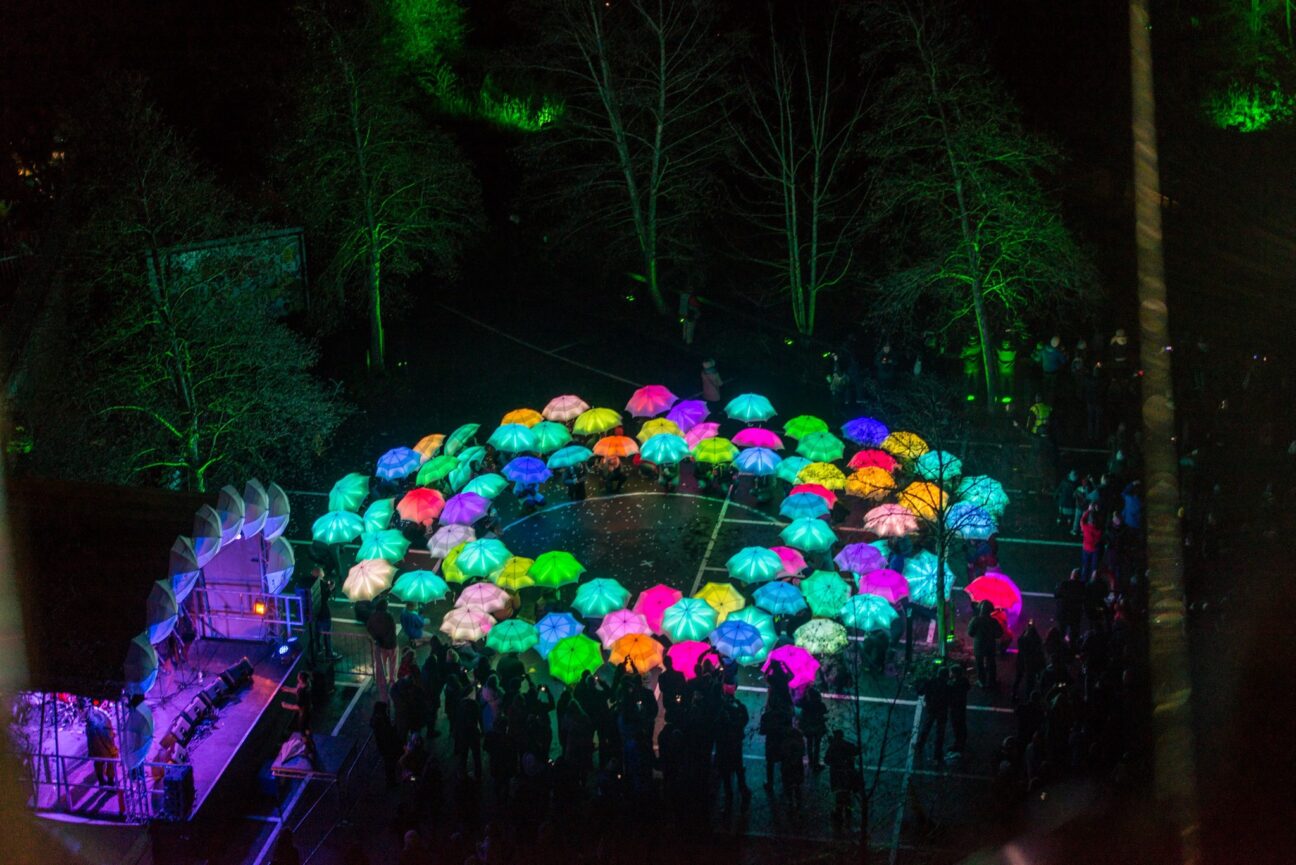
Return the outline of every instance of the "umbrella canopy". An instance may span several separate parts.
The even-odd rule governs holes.
[[[717,613],[717,622],[723,623],[728,615],[732,612],[745,607],[746,601],[742,594],[731,584],[726,582],[708,582],[696,593],[695,597],[703,600],[711,606]]]
[[[859,573],[864,573],[886,567],[886,560],[882,553],[875,547],[867,543],[852,543],[842,548],[835,557],[834,561],[841,570]]]
[[[719,424],[712,422],[701,422],[688,429],[685,434],[685,439],[691,449],[696,447],[700,442],[707,439],[717,437],[719,430]]]
[[[455,457],[447,454],[442,454],[431,459],[422,466],[417,474],[416,481],[419,485],[430,484],[443,479],[452,471],[459,467],[459,462]]]
[[[929,482],[917,481],[908,485],[897,495],[897,502],[907,508],[919,517],[929,521],[934,521],[940,512],[944,510],[948,502],[948,498],[945,492],[937,485]]]
[[[505,563],[503,567],[490,575],[491,582],[509,591],[515,591],[535,585],[534,579],[529,575],[528,571],[534,563],[533,559],[517,556],[511,556]]]
[[[789,687],[795,691],[813,683],[819,669],[819,662],[804,648],[794,645],[785,645],[773,649],[762,666],[762,670],[767,673],[776,664],[780,664],[786,668],[790,677]]]
[[[357,561],[368,559],[384,559],[393,563],[401,561],[408,550],[410,543],[398,529],[387,529],[382,531],[362,534],[359,548],[356,557]]]
[[[758,447],[773,450],[781,450],[784,445],[779,436],[771,430],[759,427],[748,427],[738,432],[732,439],[733,444],[740,447]]]
[[[945,516],[946,527],[961,538],[975,540],[987,539],[998,532],[998,527],[994,518],[983,508],[971,502],[957,502],[950,507]]]
[[[726,569],[731,577],[746,583],[762,582],[778,577],[783,568],[783,561],[777,553],[764,547],[750,546],[742,549],[727,560]]]
[[[818,432],[828,432],[831,427],[821,418],[809,415],[799,415],[788,420],[783,427],[785,435],[793,438],[800,439]]]
[[[958,484],[956,495],[959,500],[973,503],[979,505],[993,517],[1001,517],[1009,503],[1009,498],[1001,484],[993,478],[984,475],[964,476]]]
[[[663,418],[655,418],[644,423],[636,437],[641,444],[656,435],[666,433],[673,434],[682,437],[683,433],[680,427],[670,420]]]
[[[414,445],[413,450],[419,454],[422,461],[425,462],[434,456],[440,449],[446,437],[444,434],[430,434],[423,437]]]
[[[761,395],[748,393],[739,395],[731,400],[725,407],[725,414],[730,418],[747,423],[766,421],[773,417],[777,413],[767,398]]]
[[[631,593],[615,579],[607,578],[598,578],[587,581],[579,586],[572,606],[587,617],[600,617],[625,606],[629,599]]]
[[[488,614],[474,607],[454,607],[446,613],[438,629],[456,643],[474,642],[487,636],[495,625],[494,619]]]
[[[763,662],[777,641],[777,636],[773,618],[770,614],[755,606],[748,606],[741,610],[731,613],[724,624],[729,625],[738,622],[750,624],[757,629],[762,639],[762,645],[759,650],[750,654],[735,656],[735,660],[744,665],[756,664]]]
[[[560,395],[550,400],[542,411],[543,416],[550,421],[566,423],[574,420],[590,408],[580,397],[573,395]]]
[[[502,474],[509,480],[521,485],[540,484],[552,477],[552,472],[543,461],[535,457],[525,456],[515,458],[503,467]]]
[[[123,666],[126,682],[126,693],[134,695],[144,695],[155,685],[159,671],[159,661],[157,653],[150,642],[148,632],[142,632],[133,639],[128,648],[126,659]]]
[[[797,453],[817,462],[830,462],[841,458],[844,452],[844,443],[830,432],[821,431],[808,434],[798,441]]]
[[[792,615],[806,609],[806,602],[801,592],[797,587],[785,582],[770,582],[756,589],[754,596],[757,605],[770,613],[777,615]]]
[[[881,469],[889,474],[893,474],[900,465],[899,461],[887,452],[874,448],[870,448],[856,452],[848,462],[848,468],[855,470],[872,467]]]
[[[788,495],[790,496],[802,493],[811,493],[818,496],[824,500],[827,505],[831,508],[835,506],[837,502],[837,498],[836,494],[826,487],[819,484],[812,483],[796,484],[790,489]]]
[[[666,418],[676,424],[683,430],[687,431],[697,424],[705,421],[709,414],[709,408],[703,400],[681,400],[667,413]]]
[[[914,461],[929,449],[927,443],[915,433],[907,431],[896,431],[890,433],[879,446],[884,451],[901,460]]]
[[[500,540],[491,538],[468,541],[457,557],[456,564],[468,576],[484,577],[504,567],[512,554]]]
[[[417,605],[443,599],[450,591],[446,581],[431,571],[423,570],[415,570],[401,574],[392,587],[392,592],[404,601]]]
[[[698,665],[702,659],[712,648],[709,644],[700,640],[688,640],[675,643],[667,649],[666,654],[672,664],[672,668],[682,674],[687,681],[696,678]],[[718,665],[716,659],[712,658],[708,661],[713,667]]]
[[[423,461],[422,456],[411,448],[399,447],[388,451],[379,458],[376,465],[375,475],[386,480],[394,480],[403,478],[417,470]]]
[[[424,487],[417,487],[405,494],[401,499],[396,508],[402,519],[417,523],[425,526],[431,525],[441,513],[445,505],[445,499],[438,491]]]
[[[858,586],[860,594],[880,596],[890,603],[897,604],[909,595],[909,587],[908,580],[900,573],[887,568],[880,568],[863,574],[859,577]]]
[[[364,532],[378,532],[390,527],[392,517],[396,510],[394,506],[394,498],[386,498],[376,500],[370,504],[364,513]]]
[[[178,606],[175,594],[169,580],[156,580],[146,601],[146,631],[150,644],[156,645],[167,639],[173,631],[178,617]]]
[[[506,424],[494,430],[487,443],[501,452],[513,454],[537,450],[538,445],[536,437],[529,427],[518,424]]]
[[[782,564],[778,577],[790,577],[798,574],[806,568],[807,564],[804,557],[799,551],[787,546],[774,546],[769,549],[778,555]]]
[[[342,588],[344,595],[353,601],[371,600],[391,587],[391,581],[396,569],[390,562],[382,559],[369,559],[358,563],[350,569]]]
[[[486,455],[486,446],[478,445],[463,448],[456,456],[459,469],[468,468],[478,465],[483,461]]]
[[[489,630],[486,641],[487,647],[501,653],[513,652],[518,653],[524,652],[538,644],[539,638],[536,626],[529,622],[519,619],[510,619],[494,625]]]
[[[876,594],[859,594],[848,599],[840,609],[840,618],[849,627],[865,631],[878,629],[887,630],[899,616],[889,600]]]
[[[441,524],[471,525],[484,516],[488,511],[491,505],[490,500],[478,494],[467,492],[461,492],[447,500],[440,516]]]
[[[715,464],[732,462],[738,455],[739,451],[728,439],[721,437],[711,437],[699,441],[693,451],[693,458],[700,463],[710,463]]]
[[[314,521],[312,528],[312,536],[314,540],[329,544],[349,542],[360,536],[364,529],[364,523],[359,515],[349,511],[341,510],[326,513]]]
[[[797,475],[797,480],[802,483],[817,484],[831,490],[844,490],[846,478],[843,472],[833,464],[826,462],[812,462],[801,469]]]
[[[975,579],[964,589],[973,602],[989,601],[994,608],[1008,611],[1010,619],[1015,619],[1020,613],[1022,605],[1022,596],[1018,586],[1006,575],[998,572],[991,571]]]
[[[923,550],[905,561],[903,573],[909,584],[911,600],[915,603],[927,607],[936,607],[937,591],[936,578],[938,563],[937,556],[929,551]],[[950,597],[955,579],[952,571],[946,563],[944,570],[945,592],[946,600]]]
[[[547,658],[554,646],[563,639],[583,632],[584,624],[567,612],[557,612],[548,614],[540,619],[536,625],[539,638],[537,649],[541,656]]]
[[[586,672],[593,673],[602,665],[603,659],[599,643],[583,634],[577,634],[560,639],[549,652],[547,657],[550,673],[553,677],[568,685],[573,685],[580,680]]]
[[[349,511],[356,512],[369,493],[369,477],[358,473],[350,473],[336,482],[329,493],[328,502],[329,511]]]
[[[602,642],[604,649],[611,649],[619,639],[629,634],[639,634],[646,635],[650,634],[650,628],[643,615],[626,609],[619,609],[606,614],[596,633]]]
[[[596,442],[593,451],[596,455],[606,458],[611,457],[623,458],[632,456],[638,452],[638,446],[634,440],[626,436],[607,436]]]
[[[837,540],[835,533],[826,523],[818,519],[807,519],[803,518],[794,520],[780,532],[780,538],[788,545],[803,551],[812,552],[817,552],[829,549]]]
[[[453,548],[468,541],[475,539],[475,532],[470,526],[452,524],[440,526],[428,541],[428,551],[434,558],[445,558]]]
[[[641,455],[644,460],[660,465],[673,465],[690,456],[689,446],[684,438],[680,435],[669,433],[661,433],[652,436],[645,441],[641,449]]]
[[[464,541],[451,548],[441,563],[442,574],[447,581],[455,583],[465,583],[470,577],[460,569],[457,563],[458,558],[468,541]]]
[[[820,616],[835,616],[851,593],[851,586],[835,571],[815,570],[811,576],[801,581],[800,589],[813,614]]]
[[[716,610],[704,600],[699,598],[682,598],[665,610],[662,617],[662,630],[672,641],[695,640],[704,639],[716,625],[718,617]]]
[[[449,434],[443,445],[443,450],[445,454],[453,456],[466,446],[476,435],[481,425],[476,423],[469,423],[461,426]]]
[[[663,385],[648,385],[635,390],[627,403],[626,409],[633,417],[650,417],[663,413],[672,407],[679,398]]]
[[[519,408],[506,413],[500,421],[501,426],[513,424],[521,425],[530,428],[534,427],[544,420],[544,416],[541,413],[529,408]]]
[[[458,467],[451,471],[447,477],[447,481],[452,491],[457,492],[461,492],[473,476],[474,468],[470,465],[461,463]]]
[[[846,422],[842,427],[843,437],[855,443],[867,447],[877,447],[888,437],[889,431],[885,424],[872,418],[866,417],[859,417]]]
[[[530,428],[536,440],[536,451],[542,454],[547,454],[557,450],[568,444],[571,440],[571,434],[563,424],[550,421],[543,421]]]
[[[642,674],[663,665],[664,652],[661,643],[646,634],[636,633],[627,633],[612,644],[610,661],[615,665],[620,666],[628,660],[632,663],[636,672]]]
[[[895,483],[893,476],[880,468],[873,466],[858,469],[847,478],[845,489],[847,495],[881,501],[894,491]]]
[[[828,515],[831,509],[827,502],[819,496],[809,492],[802,492],[788,495],[780,505],[779,515],[790,520],[801,518],[815,518]]]
[[[709,638],[711,643],[720,654],[736,659],[757,654],[765,647],[765,641],[760,631],[755,625],[734,619],[723,622],[712,631]]]
[[[471,493],[492,500],[508,487],[508,481],[501,475],[494,473],[487,473],[473,478],[466,483],[462,489],[463,493]]]
[[[742,451],[735,460],[735,464],[741,472],[760,477],[772,476],[776,471],[780,461],[780,457],[775,451],[757,446]]]
[[[593,435],[605,433],[615,428],[621,424],[621,415],[610,408],[592,408],[582,413],[577,417],[573,427],[573,432],[578,435]]]
[[[952,484],[962,473],[962,461],[954,455],[946,451],[940,450],[929,450],[917,458],[914,462],[914,472],[920,477],[926,480],[942,484]]]
[[[652,633],[662,633],[662,618],[665,610],[681,599],[683,595],[680,591],[664,584],[658,584],[640,592],[632,610],[643,615]]]
[[[869,510],[864,516],[863,529],[880,537],[900,537],[918,532],[918,520],[910,510],[899,504],[887,503]]]
[[[570,445],[560,449],[549,457],[547,461],[548,467],[552,469],[569,468],[584,463],[592,457],[593,453],[590,449],[580,445]]]
[[[813,463],[809,460],[799,455],[791,455],[782,459],[775,471],[775,475],[780,479],[790,484],[797,484],[800,471]]]
[[[822,656],[835,654],[845,649],[848,643],[846,628],[841,624],[826,618],[815,618],[796,629],[793,636],[795,645],[804,649],[813,655]]]
[[[549,588],[556,588],[579,579],[579,577],[585,570],[584,566],[569,553],[564,551],[549,551],[537,557],[528,572],[537,585]]]
[[[458,608],[476,609],[487,614],[493,614],[511,608],[511,599],[506,591],[493,583],[481,582],[466,586],[456,600],[454,606]]]

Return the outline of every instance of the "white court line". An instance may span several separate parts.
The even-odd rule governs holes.
[[[893,702],[899,706],[919,706],[919,701],[913,700],[885,698],[831,693],[822,693],[821,696],[825,699],[839,701],[855,701],[867,703],[889,704]],[[972,711],[1013,714],[1015,710],[1002,707],[990,706],[968,705],[967,710]],[[757,693],[767,693],[768,689],[760,686],[744,685],[739,685],[736,690]]]
[[[337,737],[357,704],[361,696],[367,689],[369,685],[373,680],[373,677],[364,677],[341,717],[333,729],[331,735]]]
[[[711,572],[721,572],[728,573],[728,569],[724,567],[712,566],[707,565],[709,566],[705,566],[703,570]]]
[[[729,507],[732,488],[727,492],[719,514],[697,572],[690,594],[691,597],[697,593],[710,556],[714,548],[719,531],[725,521],[725,516]]]
[[[1053,593],[1022,591],[1019,593],[1024,597],[1030,597],[1051,598],[1055,597]]]
[[[1032,545],[1059,546],[1064,547],[1073,547],[1078,548],[1082,546],[1081,542],[1069,541],[1064,541],[1048,539],[1034,539],[1020,538],[998,537],[997,540],[1001,543],[1014,543]]]
[[[915,747],[919,738],[922,715],[922,706],[918,705],[915,710],[911,735],[909,746],[906,750],[905,764],[900,789],[899,801],[891,841],[889,859],[889,865],[895,865],[897,858],[903,822],[908,806],[907,796],[910,778],[913,772],[913,767],[915,756]]]
[[[910,774],[917,775],[956,778],[960,779],[984,781],[992,780],[993,776],[989,775],[920,769],[912,769]],[[903,773],[904,769],[898,767],[878,766],[865,766],[865,771],[880,771],[886,773]],[[765,762],[766,758],[762,755],[743,753],[743,760]],[[886,845],[882,845],[883,849],[889,849]]]

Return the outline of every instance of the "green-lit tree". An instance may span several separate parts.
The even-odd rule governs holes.
[[[995,334],[1025,318],[1056,318],[1078,307],[1093,281],[1093,267],[1040,182],[1060,161],[1055,149],[1023,129],[1015,104],[978,55],[959,14],[941,4],[905,5],[880,3],[870,7],[866,25],[881,37],[873,60],[885,73],[875,105],[877,124],[871,147],[881,166],[878,186],[879,209],[894,228],[892,274],[878,282],[872,309],[879,321],[923,324],[926,329],[946,331],[971,325],[980,345],[988,405],[995,403]]]
[[[380,374],[385,368],[384,301],[397,289],[393,282],[426,268],[446,277],[452,273],[463,242],[475,231],[480,219],[480,194],[475,178],[450,137],[426,124],[409,106],[418,91],[402,75],[402,56],[393,49],[394,26],[385,6],[377,3],[359,8],[348,20],[334,20],[320,10],[304,10],[300,19],[308,41],[308,58],[297,94],[297,122],[283,153],[285,194],[308,229],[325,262],[320,279],[337,305],[345,307],[356,293],[362,298],[369,322],[369,366]]]

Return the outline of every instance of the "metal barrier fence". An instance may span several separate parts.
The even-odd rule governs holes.
[[[188,603],[199,627],[200,636],[207,637],[261,640],[271,638],[287,639],[302,634],[305,626],[302,598],[294,594],[271,594],[263,592],[252,592],[222,585],[196,586],[192,591]]]
[[[142,822],[156,816],[157,812],[149,792],[147,779],[150,768],[157,764],[145,763],[136,770],[126,772],[120,757],[101,757],[22,753],[17,755],[19,764],[19,781],[29,788],[28,804],[33,810],[56,811],[83,814],[103,819],[118,819],[130,822]],[[160,781],[154,795],[161,795]]]
[[[348,674],[362,676],[372,676],[374,673],[372,641],[367,634],[336,630],[331,633],[332,650],[341,655],[341,659],[336,662],[335,674]]]

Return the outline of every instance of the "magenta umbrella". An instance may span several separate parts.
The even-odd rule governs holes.
[[[685,439],[691,449],[696,447],[699,442],[705,439],[717,437],[719,429],[719,424],[712,422],[701,422],[688,429],[685,435]]]
[[[862,574],[886,567],[886,559],[877,548],[868,543],[854,543],[846,546],[835,556],[834,560],[840,570],[853,572]]]
[[[777,554],[783,563],[783,568],[778,577],[789,577],[797,575],[807,567],[804,556],[798,551],[788,546],[775,546],[768,548]]]
[[[763,447],[775,450],[782,450],[784,445],[779,436],[771,430],[758,427],[748,427],[738,432],[731,440],[734,445],[741,447]]]
[[[1016,584],[1005,574],[988,570],[984,575],[970,582],[965,590],[975,604],[988,599],[994,608],[1004,610],[1007,614],[1010,627],[1014,629],[1022,610],[1022,596]]]
[[[633,607],[633,611],[642,615],[653,633],[659,634],[663,633],[662,624],[662,617],[665,610],[684,597],[682,592],[664,584],[658,584],[645,590],[640,593]]]
[[[819,662],[805,649],[794,645],[784,645],[772,650],[761,669],[767,674],[774,664],[781,663],[786,666],[791,677],[790,688],[796,690],[813,683],[820,666]]]
[[[670,409],[679,398],[663,385],[647,385],[636,390],[632,395],[626,406],[626,410],[634,417],[652,417]]]
[[[686,431],[705,420],[710,413],[706,403],[701,400],[681,400],[667,413],[666,418],[675,423],[682,430]]]
[[[666,653],[671,660],[674,669],[682,673],[686,680],[695,679],[698,661],[713,647],[708,643],[700,641],[681,641],[670,646]],[[713,665],[718,666],[716,659],[711,658]]]
[[[440,515],[440,521],[443,525],[447,524],[470,525],[483,517],[489,509],[491,505],[490,501],[479,494],[468,492],[464,492],[455,495],[448,499]]]
[[[860,594],[874,594],[886,598],[891,604],[896,604],[909,595],[909,584],[907,579],[900,573],[885,567],[862,574],[859,578],[858,585]]]
[[[887,503],[874,508],[865,514],[863,528],[879,537],[900,537],[915,533],[919,530],[917,518],[911,511],[899,504]]]

